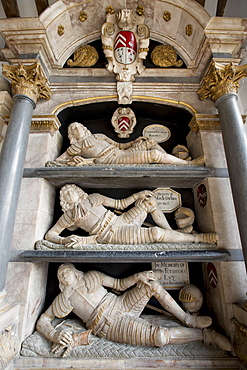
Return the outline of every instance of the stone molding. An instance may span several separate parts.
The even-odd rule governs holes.
[[[43,116],[33,116],[30,130],[31,133],[50,133],[52,136],[58,130],[61,125],[58,119],[55,115],[47,115]]]
[[[195,131],[197,133],[200,131],[221,131],[220,123],[218,115],[211,115],[195,114],[191,120],[189,124],[191,131]]]

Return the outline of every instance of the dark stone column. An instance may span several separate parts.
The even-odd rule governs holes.
[[[244,131],[243,122],[237,102],[237,93],[239,86],[239,80],[247,76],[247,65],[236,66],[232,63],[225,65],[215,62],[209,68],[208,74],[204,79],[201,89],[198,92],[200,99],[210,98],[215,102],[216,108],[218,108],[223,140],[228,168],[234,203],[245,262],[247,271],[247,229],[246,225],[247,215],[247,145],[246,135]]]
[[[229,174],[233,197],[242,245],[246,268],[247,270],[247,228],[246,224],[247,218],[247,141],[242,119],[237,102],[237,94],[229,93],[222,96],[216,100],[215,104],[219,112],[219,115],[223,140],[228,167]]]
[[[16,211],[17,207],[20,190],[26,152],[33,110],[35,107],[35,102],[27,96],[19,94],[13,97],[14,101],[10,119],[3,144],[0,159],[0,172],[1,176],[0,183],[0,231],[1,229],[0,246],[1,265],[0,274],[0,292],[4,289],[6,275],[9,257],[11,243],[15,220]]]
[[[17,66],[3,65],[3,75],[12,82],[12,89],[14,102],[0,157],[0,228],[1,232],[0,243],[0,294],[4,290],[6,277],[16,213],[22,178],[30,128],[33,110],[35,108],[36,102],[39,98],[50,98],[50,90],[46,85],[47,81],[43,74],[39,63],[26,66],[20,63]],[[0,301],[4,299],[4,293],[0,295]],[[3,302],[0,302],[0,306],[4,306]]]

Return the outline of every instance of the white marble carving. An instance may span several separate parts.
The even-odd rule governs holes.
[[[119,107],[114,113],[111,120],[115,132],[118,133],[118,137],[123,138],[128,138],[133,131],[134,128],[136,124],[136,118],[134,113],[131,108],[125,108]]]
[[[55,225],[45,234],[45,239],[52,242],[65,245],[69,248],[74,248],[79,244],[92,244],[97,243],[108,244],[135,244],[175,242],[196,243],[216,243],[218,238],[215,233],[185,233],[178,231],[172,229],[167,221],[165,216],[162,211],[158,206],[154,193],[148,190],[141,191],[123,199],[113,199],[97,193],[94,193],[89,195],[77,186],[73,184],[68,184],[63,186],[60,192],[60,203],[63,211],[63,215],[59,219]],[[66,237],[59,236],[65,228],[73,231],[79,228],[87,232],[90,236],[83,236],[73,235]],[[153,220],[157,226],[153,226],[146,228],[142,226],[148,214],[151,214]],[[125,210],[128,206],[135,204],[132,208],[118,216],[114,213],[106,208],[107,207],[119,210]]]
[[[37,322],[37,330],[53,343],[52,349],[53,353],[62,352],[65,357],[77,344],[70,328],[62,329],[52,326],[52,320],[56,317],[61,318],[66,317],[72,310],[86,324],[87,332],[81,333],[84,339],[86,335],[86,343],[91,333],[101,338],[105,338],[114,342],[136,345],[144,345],[162,347],[168,344],[181,344],[193,341],[203,341],[207,344],[213,344],[224,350],[231,351],[231,345],[227,338],[211,329],[205,329],[212,324],[211,318],[206,316],[195,316],[185,312],[159,283],[160,271],[146,271],[137,273],[132,276],[122,279],[116,279],[97,271],[91,271],[84,273],[78,270],[71,264],[62,264],[58,270],[59,285],[61,292]],[[169,328],[152,325],[139,317],[145,306],[152,296],[156,297],[162,306],[188,327],[175,327]],[[107,291],[106,287],[125,292],[119,296]],[[131,290],[125,290],[133,286]]]
[[[154,140],[149,139],[145,137],[140,137],[133,141],[125,143],[118,143],[103,134],[92,134],[82,123],[74,122],[68,126],[68,136],[71,144],[67,150],[55,160],[55,163],[71,166],[80,166],[86,164],[161,164],[186,165],[203,165],[205,161],[205,157],[199,157],[192,160],[185,160],[169,154]]]

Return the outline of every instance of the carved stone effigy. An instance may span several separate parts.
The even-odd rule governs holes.
[[[217,242],[218,236],[214,233],[193,233],[193,228],[182,232],[174,230],[171,228],[164,214],[157,203],[156,196],[154,192],[147,190],[141,191],[123,199],[115,199],[104,196],[98,193],[94,193],[89,195],[76,185],[72,184],[67,184],[62,187],[60,193],[60,202],[63,214],[52,228],[45,234],[45,239],[53,243],[64,245],[68,248],[74,249],[78,246],[90,244],[122,244],[137,245],[159,243],[206,243],[211,244]],[[90,236],[83,236],[73,235],[66,237],[59,236],[66,229],[74,231],[79,228],[87,232]],[[151,226],[147,228],[142,226],[148,214],[151,214],[153,220],[157,226]],[[105,207],[123,211],[131,205],[134,205],[128,211],[124,212],[119,216]],[[191,224],[191,215],[188,216],[189,221]],[[183,223],[180,230],[183,231]]]
[[[52,342],[52,352],[66,357],[78,345],[90,345],[91,335],[114,342],[139,346],[163,347],[169,344],[183,344],[196,341],[214,345],[226,351],[231,351],[231,345],[227,338],[213,330],[207,328],[212,325],[212,320],[209,316],[193,315],[183,310],[163,287],[159,281],[162,276],[161,270],[139,272],[133,275],[120,279],[114,278],[101,272],[92,270],[85,273],[76,269],[73,264],[61,264],[56,275],[58,276],[60,292],[49,307],[40,317],[36,326],[39,333]],[[143,320],[140,316],[151,297],[155,297],[164,309],[173,315],[183,326],[176,326],[167,327],[164,323],[160,325]],[[56,325],[54,319],[59,318],[65,318],[70,312],[74,312],[85,324],[87,330],[82,332],[77,326],[77,334],[72,330],[73,326],[69,325],[65,328],[61,328],[61,324]],[[105,288],[111,288],[111,292]]]
[[[167,345],[161,348],[141,346],[136,346],[117,343],[107,340],[103,338],[99,338],[91,334],[89,338],[89,345],[80,345],[73,348],[67,355],[68,358],[122,358],[136,358],[173,357],[177,358],[177,356],[185,358],[197,357],[200,358],[218,358],[227,357],[227,352],[215,347],[208,346],[201,342],[190,342],[185,344],[175,345]],[[56,353],[52,352],[52,343],[41,335],[39,332],[35,331],[32,335],[27,338],[22,344],[21,353],[20,351],[21,356],[30,357],[34,357],[41,356],[46,358],[49,357],[60,357],[63,355],[63,351]],[[157,326],[173,327],[175,326],[180,327],[181,325],[178,321],[173,318],[163,315],[141,315],[141,318]],[[60,326],[61,330],[68,328],[73,330],[73,332],[86,332],[86,328],[81,321],[68,319],[63,321],[62,325]],[[61,324],[61,319],[54,319],[54,326]]]
[[[190,165],[200,166],[205,163],[205,158],[201,157],[191,160],[191,156],[184,159],[180,158],[177,151],[172,155],[168,154],[156,141],[145,137],[140,137],[131,142],[123,143],[116,142],[103,134],[93,134],[82,124],[78,122],[72,122],[68,128],[68,136],[71,144],[68,149],[53,162],[59,165],[63,165],[75,167],[81,166],[87,164],[91,165],[94,164],[98,165],[103,164],[168,164],[185,166],[183,165],[192,166]]]

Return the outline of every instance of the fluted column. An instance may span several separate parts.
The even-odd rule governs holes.
[[[8,264],[13,231],[22,177],[30,127],[33,110],[39,98],[50,99],[50,91],[47,85],[47,80],[43,75],[39,63],[25,66],[21,63],[16,66],[3,65],[2,74],[11,81],[14,102],[0,157],[0,228],[1,232],[0,243],[0,293],[4,289]]]
[[[244,77],[247,77],[247,65],[235,66],[232,64],[224,65],[217,63],[213,63],[207,77],[204,79],[202,88],[198,92],[200,99],[211,98],[215,103],[216,108],[218,109],[224,146],[227,163],[235,208],[246,267],[247,270],[247,229],[246,225],[247,211],[247,142],[242,119],[237,102],[237,93],[239,86],[239,80]]]

